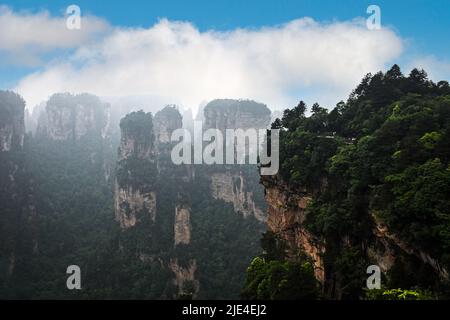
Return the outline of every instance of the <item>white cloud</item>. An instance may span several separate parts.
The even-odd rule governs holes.
[[[0,58],[5,59],[10,63],[21,65],[35,65],[41,63],[41,55],[51,52],[52,50],[76,48],[81,45],[88,43],[97,37],[107,32],[110,28],[107,22],[96,17],[90,16],[83,16],[81,30],[69,30],[66,26],[66,17],[53,17],[46,11],[42,11],[38,13],[22,12],[15,12],[6,6],[0,6],[0,54]]]
[[[320,92],[316,99],[321,103],[332,104],[348,96],[350,91],[366,73],[383,69],[402,53],[402,40],[390,29],[371,31],[366,28],[364,20],[321,24],[309,18],[303,18],[282,25],[257,29],[239,29],[223,32],[213,30],[202,32],[188,22],[176,22],[163,19],[150,28],[114,29],[98,43],[81,45],[74,54],[22,79],[16,89],[32,106],[57,91],[90,92],[103,96],[132,95],[147,94],[168,97],[174,101],[182,101],[187,106],[195,108],[203,101],[221,97],[238,98],[249,98],[264,102],[276,109],[292,106],[296,101],[309,92]]]

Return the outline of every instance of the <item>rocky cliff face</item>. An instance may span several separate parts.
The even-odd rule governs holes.
[[[23,146],[25,130],[24,119],[24,113],[25,103],[22,98],[13,92],[5,91],[0,91],[0,152],[15,150],[20,150]]]
[[[52,96],[48,101],[45,108],[39,116],[38,127],[37,131],[38,135],[45,136],[51,140],[60,141],[66,141],[71,140],[78,141],[84,137],[93,134],[99,136],[105,137],[108,129],[109,119],[109,105],[102,103],[98,97],[88,94],[73,95],[66,93],[60,93]]]
[[[262,214],[253,187],[256,180],[249,181],[246,172],[200,165],[174,165],[169,157],[173,144],[169,139],[173,130],[182,127],[181,116],[176,108],[169,106],[154,115],[142,112],[133,113],[123,118],[120,126],[121,136],[108,142],[109,118],[99,107],[65,94],[55,96],[39,110],[39,127],[33,135],[25,140],[24,148],[17,153],[0,151],[0,223],[8,232],[0,233],[0,291],[9,289],[4,279],[20,294],[23,282],[37,288],[29,296],[40,298],[40,270],[44,270],[50,258],[56,267],[45,272],[49,280],[65,266],[67,246],[74,247],[80,267],[90,265],[89,277],[95,281],[89,294],[96,295],[97,287],[107,295],[157,299],[184,296],[207,298],[238,298],[247,261],[259,251],[258,240],[264,226],[253,217]],[[11,125],[12,117],[4,125],[2,112],[1,122],[7,133],[2,141],[8,141],[6,149],[15,150],[15,141],[23,141],[23,131],[14,129],[23,126],[23,120],[15,127]],[[106,159],[116,163],[116,170],[108,181],[109,174],[105,167],[105,181],[101,177]],[[116,144],[117,156],[103,154],[106,143]],[[55,297],[67,297],[63,287],[51,293]],[[106,267],[110,275],[104,278],[93,273]],[[54,241],[58,241],[57,254],[51,257],[45,254],[53,250]],[[52,232],[43,232],[38,228],[43,225],[49,226]],[[23,170],[24,164],[32,164],[30,172]],[[20,164],[14,161],[22,155],[27,155]],[[59,219],[52,219],[61,212],[68,213]],[[84,242],[79,236],[81,230],[86,231]],[[109,227],[115,221],[116,228],[112,233]],[[20,273],[22,282],[13,284]],[[99,258],[92,264],[92,252]],[[32,269],[28,269],[30,259],[34,259]],[[24,188],[22,182],[34,181]],[[256,165],[251,170],[257,175]],[[227,206],[222,200],[231,201]]]
[[[245,179],[241,172],[227,172],[223,173],[213,173],[211,176],[211,191],[214,198],[233,204],[234,211],[245,216],[243,217],[253,216],[258,220],[262,222],[266,222],[266,215],[256,204],[254,200],[254,192],[247,187]]]
[[[154,161],[155,152],[154,149],[154,140],[153,135],[151,131],[147,130],[143,127],[135,127],[133,121],[126,118],[125,117],[122,123],[121,121],[121,139],[118,154],[118,160],[120,161],[129,159],[134,157],[135,158],[146,161]]]
[[[178,296],[188,294],[195,298],[201,286],[196,275],[198,267],[196,258],[189,259],[187,264],[180,263],[177,257],[177,248],[181,248],[182,252],[185,254],[191,250],[191,242],[192,234],[190,197],[189,193],[188,186],[192,181],[193,173],[193,168],[190,164],[174,165],[171,159],[171,152],[172,148],[176,142],[171,142],[171,135],[174,130],[182,128],[182,117],[178,109],[175,105],[168,105],[156,113],[154,119],[154,126],[155,144],[157,155],[157,163],[159,184],[159,192],[170,195],[171,203],[170,208],[174,207],[173,228],[173,245],[175,250],[169,262],[168,267],[174,274],[173,284],[177,287]]]
[[[238,166],[218,166],[213,168],[207,165],[175,164],[171,161],[171,152],[174,145],[178,143],[170,140],[173,131],[183,127],[182,118],[176,106],[169,105],[161,110],[153,117],[148,113],[138,112],[127,115],[121,122],[121,141],[118,151],[115,191],[115,203],[116,219],[121,228],[121,237],[138,239],[139,246],[120,249],[126,251],[137,252],[139,257],[152,257],[161,261],[161,268],[171,271],[172,276],[168,284],[174,284],[175,295],[197,296],[202,286],[198,273],[202,274],[202,281],[212,276],[208,272],[212,273],[209,261],[205,261],[205,250],[212,250],[203,241],[210,238],[205,235],[205,216],[214,207],[224,206],[223,201],[232,204],[223,209],[224,216],[213,218],[219,221],[243,221],[242,216],[232,215],[233,211],[247,218],[246,224],[259,226],[254,229],[256,239],[265,219],[262,188],[259,184],[259,178],[256,164],[245,168]],[[238,107],[234,117],[239,117],[243,113],[249,115],[245,121],[236,118],[233,125],[242,125],[244,129],[249,128],[256,122],[256,128],[264,127],[258,117],[244,107]],[[225,113],[231,122],[232,112],[226,108],[215,115],[220,118]],[[231,243],[240,240],[238,235],[235,239],[229,239]],[[253,238],[247,235],[243,237]],[[129,242],[124,246],[130,246]]]
[[[132,186],[124,187],[116,183],[115,188],[115,204],[116,220],[119,222],[122,229],[127,229],[135,226],[142,216],[148,216],[153,223],[155,221],[156,213],[156,192],[142,192],[138,189],[134,190]]]
[[[43,141],[48,144],[56,144],[67,147],[73,144],[80,152],[89,151],[92,165],[101,164],[102,169],[105,180],[108,181],[113,167],[114,160],[111,131],[110,110],[109,104],[102,102],[97,96],[89,94],[82,94],[74,95],[67,93],[59,93],[51,96],[48,101],[37,106],[33,111],[33,116],[28,121],[33,127],[26,129],[31,131],[36,139]]]
[[[271,117],[271,113],[266,105],[249,100],[218,99],[212,101],[205,106],[204,111],[204,123],[203,125],[205,129],[214,128],[220,129],[224,132],[225,129],[235,129],[239,128],[244,129],[253,128],[258,129],[267,128],[270,123]]]
[[[129,234],[136,234],[142,243],[137,250],[140,257],[157,257],[163,269],[169,270],[174,274],[170,281],[176,288],[178,295],[188,292],[195,295],[199,289],[199,283],[196,279],[197,262],[195,258],[188,259],[188,265],[179,262],[178,255],[179,251],[185,254],[190,251],[191,237],[191,208],[189,201],[188,189],[185,185],[190,181],[190,172],[185,165],[176,166],[172,163],[170,157],[171,148],[174,144],[169,140],[173,131],[182,127],[182,117],[175,106],[166,106],[152,118],[151,114],[140,111],[129,114],[121,120],[121,141],[118,152],[117,175],[115,190],[115,203],[116,219],[119,223],[124,235]],[[146,240],[138,236],[142,230],[151,238],[151,242],[142,247]],[[168,243],[158,234],[162,232],[166,234],[171,234],[173,230],[173,239]],[[167,257],[161,258],[161,252],[165,252]],[[151,251],[152,247],[158,248],[156,253]],[[167,230],[167,226],[171,226],[172,230]]]
[[[400,239],[397,235],[390,231],[386,224],[374,214],[372,213],[372,218],[374,222],[373,235],[374,233],[374,242],[372,246],[368,248],[368,254],[370,258],[378,264],[383,272],[389,271],[395,264],[398,257],[398,252],[400,251],[404,254],[415,257],[423,263],[431,267],[440,278],[448,280],[449,278],[448,270],[443,267],[437,259],[433,258],[430,254],[411,245]]]
[[[157,155],[157,163],[158,173],[160,176],[169,175],[173,181],[173,183],[182,178],[189,179],[188,172],[188,165],[174,166],[171,160],[171,150],[175,143],[176,142],[171,142],[171,136],[174,130],[182,128],[182,117],[176,105],[168,105],[156,113],[154,119],[155,148]]]
[[[187,266],[180,265],[177,259],[171,260],[169,265],[170,269],[175,275],[174,283],[178,289],[178,295],[181,295],[191,291],[193,299],[195,298],[199,290],[199,282],[196,278],[195,274],[197,270],[197,263],[195,259],[190,259]],[[191,288],[187,288],[188,284],[190,284]]]
[[[122,229],[127,229],[133,227],[142,219],[148,218],[154,222],[156,217],[156,193],[153,187],[155,176],[151,176],[155,166],[154,149],[154,139],[151,113],[150,115],[141,111],[132,113],[123,118],[120,124],[121,130],[121,141],[118,152],[118,160],[115,187],[115,210],[116,220],[119,222]]]
[[[305,225],[306,209],[313,198],[313,193],[306,189],[292,189],[286,184],[274,177],[265,177],[261,180],[265,188],[265,197],[268,207],[268,214],[267,225],[269,230],[284,240],[287,245],[288,258],[295,259],[299,251],[305,252],[311,259],[313,263],[316,277],[321,283],[325,292],[335,298],[340,298],[340,290],[339,275],[336,275],[333,267],[326,264],[326,257],[331,245],[322,237],[311,233]],[[442,279],[448,279],[448,271],[443,268],[436,259],[434,259],[427,253],[417,249],[401,240],[394,234],[388,230],[387,226],[372,213],[373,223],[373,236],[369,237],[359,244],[352,243],[352,245],[358,245],[362,248],[371,264],[378,265],[383,273],[387,273],[402,261],[413,259],[428,266]],[[349,247],[351,242],[349,238],[343,237],[338,244],[330,244],[334,247],[338,246],[342,248]]]
[[[176,246],[182,244],[188,245],[191,241],[191,237],[190,208],[182,205],[178,205],[175,209],[174,237],[174,245]]]
[[[224,166],[217,171],[211,174],[211,182],[210,187],[213,197],[224,201],[233,204],[235,211],[247,217],[252,216],[265,223],[266,219],[264,204],[260,201],[255,201],[255,198],[260,198],[255,193],[261,193],[264,191],[256,183],[250,184],[249,181],[253,180],[258,175],[256,165],[253,171],[246,171],[244,174],[239,166]],[[212,101],[205,106],[204,111],[204,121],[203,125],[204,131],[211,128],[220,130],[225,138],[226,129],[255,129],[255,130],[267,128],[271,121],[270,111],[265,105],[248,100],[218,99]]]
[[[283,239],[288,246],[288,254],[292,259],[297,254],[299,249],[305,252],[312,259],[316,278],[324,285],[325,280],[325,271],[323,257],[325,250],[325,245],[322,239],[319,239],[306,230],[303,225],[305,220],[305,210],[308,204],[312,200],[311,195],[304,190],[294,192],[281,183],[275,183],[271,180],[263,179],[263,183],[265,188],[265,197],[268,207],[268,216],[267,225],[269,230]]]
[[[155,126],[154,127],[156,142],[157,145],[170,143],[172,133],[175,129],[182,128],[182,117],[175,105],[169,105],[164,108],[155,114],[154,121]]]
[[[0,226],[1,230],[0,235],[0,289],[10,278],[14,277],[16,269],[22,267],[21,263],[24,259],[24,252],[32,252],[33,244],[35,240],[36,233],[33,227],[36,223],[36,216],[33,187],[29,171],[27,154],[28,148],[24,146],[25,125],[24,120],[24,114],[25,102],[20,96],[13,92],[0,90]]]

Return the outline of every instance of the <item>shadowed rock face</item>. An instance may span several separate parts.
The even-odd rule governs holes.
[[[24,113],[25,103],[21,97],[13,92],[5,91],[0,91],[0,152],[22,149],[23,145],[25,129],[24,120]]]
[[[215,199],[220,199],[232,204],[235,212],[242,214],[244,217],[253,216],[258,220],[262,222],[266,222],[266,213],[260,208],[258,206],[253,199],[254,193],[261,190],[248,190],[244,176],[240,173],[225,172],[227,173],[213,173],[211,176],[211,188],[212,194]]]
[[[38,127],[37,131],[38,135],[44,136],[51,140],[60,141],[64,141],[71,140],[78,141],[84,137],[88,136],[92,137],[96,136],[105,138],[109,125],[109,105],[102,103],[98,97],[88,94],[73,95],[66,93],[60,93],[52,95],[47,103],[45,109],[39,116]]]
[[[89,149],[92,164],[101,162],[105,180],[109,180],[114,161],[111,132],[110,108],[109,104],[104,103],[95,95],[83,93],[83,94],[74,95],[67,93],[58,93],[51,96],[47,102],[35,107],[32,118],[27,122],[33,126],[37,125],[36,129],[31,128],[27,128],[28,132],[33,132],[34,140],[57,145],[64,147],[73,146],[80,150]]]
[[[182,127],[182,117],[175,105],[169,105],[157,112],[154,118],[154,129],[156,140],[157,145],[161,144],[170,143],[171,135],[173,131],[177,129]]]
[[[190,212],[190,208],[182,205],[178,205],[175,209],[174,237],[174,245],[176,246],[180,244],[189,244],[191,240],[191,233]]]
[[[155,221],[156,213],[156,192],[145,192],[141,193],[139,189],[135,190],[130,185],[128,188],[120,187],[116,183],[115,199],[116,220],[119,222],[122,229],[126,229],[132,227],[134,227],[139,220],[141,215],[148,215],[153,223]]]
[[[153,161],[155,155],[154,144],[153,125],[151,113],[145,113],[140,111],[138,112],[133,112],[122,119],[120,123],[121,133],[121,142],[119,148],[119,161],[128,159],[134,157],[143,160]]]
[[[0,289],[4,283],[4,279],[8,280],[21,267],[20,262],[24,260],[22,251],[17,249],[25,247],[30,250],[36,234],[30,226],[36,224],[36,214],[34,198],[32,193],[33,187],[29,179],[30,173],[27,164],[27,151],[24,147],[25,126],[24,119],[25,102],[19,95],[13,92],[0,90],[0,229],[0,262]]]
[[[204,111],[204,118],[203,129],[218,129],[222,132],[225,141],[226,133],[226,129],[264,129],[269,126],[271,118],[271,113],[266,105],[249,100],[218,99],[212,101],[205,106]],[[254,172],[243,174],[240,170],[239,166],[226,166],[221,170],[211,174],[211,191],[214,198],[222,200],[233,205],[235,212],[239,213],[246,217],[253,216],[258,220],[262,222],[266,222],[266,215],[261,203],[255,202],[255,193],[264,193],[260,185],[250,185],[248,180],[259,174],[255,164]],[[248,141],[246,141],[246,151],[248,146]],[[257,151],[253,146],[251,149]]]
[[[152,118],[151,114],[140,111],[129,114],[121,120],[121,141],[118,152],[117,177],[115,188],[115,204],[116,218],[123,232],[133,232],[143,225],[144,219],[150,219],[151,224],[145,224],[146,232],[150,234],[162,226],[162,220],[170,219],[173,224],[173,248],[167,248],[167,252],[179,246],[183,246],[184,251],[191,242],[191,209],[189,201],[186,197],[184,192],[180,192],[186,177],[186,171],[184,166],[175,166],[170,160],[171,141],[170,136],[174,130],[182,127],[182,118],[176,106],[166,106]],[[185,284],[190,282],[193,286],[193,294],[197,293],[199,289],[199,283],[194,276],[198,266],[196,259],[189,260],[189,265],[180,264],[177,257],[173,255],[169,260],[164,262],[161,259],[162,266],[173,273],[173,283],[176,287],[179,294],[183,293]],[[167,187],[172,187],[169,192],[173,192],[171,202],[167,203]],[[170,211],[174,215],[168,219],[167,215]],[[155,242],[161,241],[155,237]],[[141,251],[140,256],[146,256]],[[164,202],[158,205],[157,201]]]
[[[154,181],[155,177],[151,174],[155,164],[154,141],[152,118],[151,114],[140,111],[131,113],[121,120],[120,124],[121,130],[121,141],[118,152],[117,176],[115,186],[115,216],[122,229],[127,229],[135,226],[143,218],[148,218],[154,223],[156,216],[156,193],[153,189]]]
[[[197,270],[197,263],[195,259],[190,260],[188,265],[184,266],[180,265],[177,259],[170,260],[169,268],[175,275],[174,283],[178,289],[179,294],[183,293],[185,284],[187,283],[191,283],[193,287],[192,290],[194,299],[199,290],[199,282],[196,278],[195,274]]]
[[[218,99],[212,101],[205,106],[204,111],[204,129],[214,128],[222,130],[229,129],[235,129],[239,128],[244,129],[252,128],[259,129],[267,128],[269,126],[271,118],[271,113],[266,105],[249,100]]]
[[[188,293],[195,296],[201,292],[201,281],[197,273],[208,272],[205,268],[207,264],[198,248],[202,235],[199,219],[214,205],[227,207],[224,212],[236,213],[248,219],[265,221],[264,210],[256,200],[262,200],[263,187],[258,185],[258,171],[256,165],[245,170],[236,166],[228,166],[213,167],[206,165],[174,164],[170,158],[172,147],[178,143],[170,140],[173,131],[183,127],[182,118],[176,106],[166,106],[152,118],[151,114],[142,112],[131,113],[121,120],[121,141],[118,152],[117,175],[115,190],[115,202],[116,220],[120,225],[123,236],[145,234],[152,238],[152,246],[161,247],[160,251],[168,254],[161,261],[161,267],[173,273],[170,283],[174,285],[178,294]],[[247,121],[239,123],[246,128],[265,128],[266,120],[263,121],[245,107],[240,112],[247,115]],[[140,250],[139,255],[160,258],[159,254],[149,253],[145,248]],[[204,192],[201,196],[193,189],[200,185]],[[167,236],[167,242],[160,234],[162,228]],[[197,206],[199,202],[206,206],[205,211]],[[232,108],[227,111],[228,107],[223,110],[227,115]],[[262,231],[262,223],[252,221],[260,226]],[[249,171],[254,179],[249,180]],[[232,219],[243,219],[234,215]],[[223,201],[233,205],[228,207]],[[230,238],[230,243],[237,240]],[[203,278],[206,287],[208,282]],[[255,189],[255,183],[259,188]]]

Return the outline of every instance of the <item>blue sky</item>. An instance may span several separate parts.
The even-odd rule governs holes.
[[[411,67],[417,59],[432,59],[435,69],[446,70],[450,51],[450,1],[446,0],[425,1],[421,0],[397,1],[358,1],[354,0],[340,1],[318,1],[284,0],[273,1],[253,0],[240,1],[236,0],[160,1],[98,1],[86,0],[64,1],[59,0],[41,1],[18,0],[2,2],[15,14],[37,14],[45,10],[49,12],[51,17],[62,17],[68,5],[75,4],[81,7],[83,15],[91,15],[102,19],[115,28],[151,28],[162,18],[166,18],[170,21],[187,21],[201,32],[212,30],[224,32],[231,31],[241,28],[258,30],[262,27],[271,27],[284,24],[299,18],[310,17],[317,22],[326,24],[338,21],[350,21],[357,17],[367,18],[366,9],[371,3],[381,7],[382,25],[387,27],[403,41],[403,52],[388,63],[397,62],[402,66]],[[0,88],[14,88],[21,79],[29,74],[47,68],[46,64],[31,64],[9,63],[10,59],[1,60],[2,49],[0,46]],[[59,48],[41,54],[40,58],[47,64],[56,57],[59,61],[79,47],[75,46],[68,48]],[[304,95],[320,92],[320,87],[306,89]],[[450,74],[446,71],[438,74],[442,77]],[[446,68],[439,68],[441,62]]]
[[[413,40],[417,50],[427,50],[439,57],[449,56],[450,50],[450,2],[446,0],[369,1],[359,0],[345,0],[341,1],[329,0],[192,0],[153,0],[103,1],[81,0],[72,1],[56,0],[46,1],[19,0],[1,2],[15,9],[33,11],[45,9],[56,15],[62,14],[67,6],[73,3],[79,5],[85,13],[89,13],[105,18],[114,25],[129,26],[150,26],[156,22],[158,18],[166,17],[172,20],[186,20],[192,22],[201,30],[212,29],[225,30],[240,27],[257,27],[283,23],[301,17],[307,16],[319,21],[346,20],[361,16],[366,16],[366,8],[371,4],[379,5],[382,10],[382,23],[392,26],[404,36]]]

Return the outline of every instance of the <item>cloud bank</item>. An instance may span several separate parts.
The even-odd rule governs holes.
[[[62,17],[53,17],[46,11],[42,11],[37,13],[23,12],[13,12],[10,8],[0,5],[0,57],[9,63],[28,66],[35,66],[42,63],[40,57],[54,50],[76,48],[82,45],[86,44],[107,33],[110,28],[109,24],[105,21],[99,18],[91,16],[87,16],[83,18],[82,29],[73,31],[66,28],[66,18]]]
[[[331,107],[340,99],[345,99],[364,74],[384,69],[402,53],[402,39],[388,28],[372,31],[367,29],[363,19],[344,22],[320,23],[310,18],[302,18],[282,25],[251,29],[236,29],[225,32],[212,30],[200,31],[191,23],[162,19],[150,28],[113,28],[95,42],[89,41],[93,35],[108,28],[106,23],[92,17],[90,29],[77,36],[66,38],[68,31],[60,20],[43,13],[33,17],[40,23],[37,28],[31,20],[20,32],[23,36],[19,39],[6,41],[0,48],[16,51],[31,44],[42,49],[76,46],[76,50],[70,54],[53,60],[37,71],[23,78],[14,89],[23,95],[29,107],[39,103],[53,93],[61,91],[80,92],[91,92],[101,96],[138,95],[142,94],[159,96],[194,109],[202,102],[216,98],[248,98],[263,102],[276,110],[289,107],[312,92],[318,92],[314,100]]]

